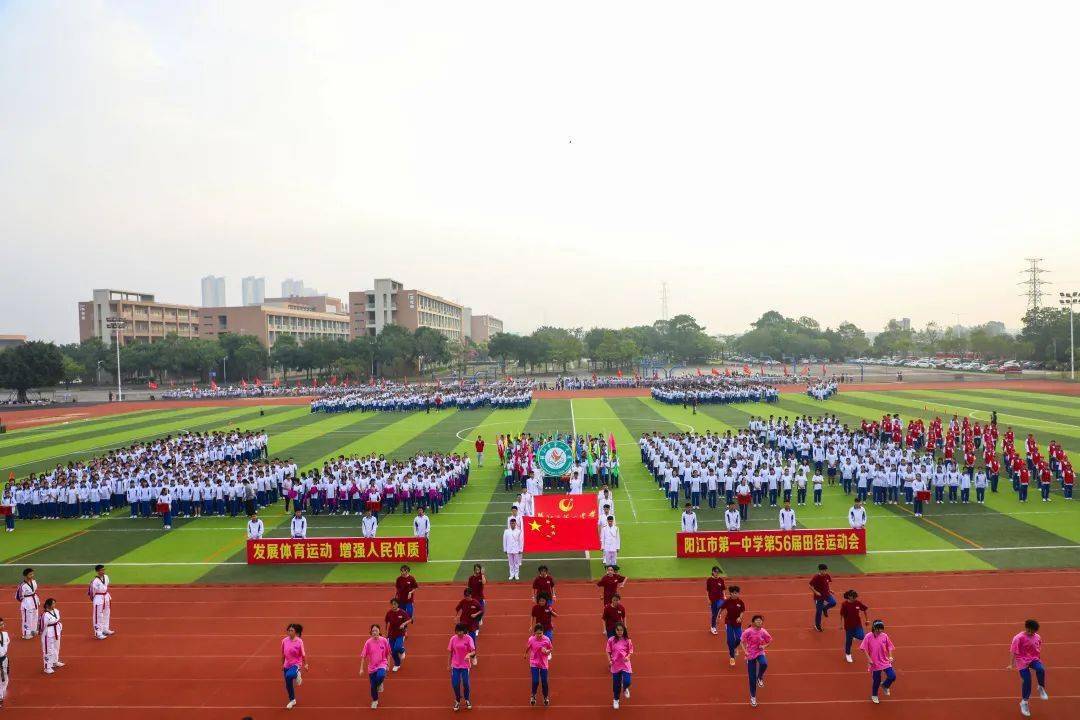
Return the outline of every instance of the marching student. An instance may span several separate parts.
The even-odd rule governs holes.
[[[414,537],[430,539],[431,524],[430,519],[426,514],[424,508],[419,507],[413,521],[413,525]]]
[[[525,656],[530,666],[531,682],[530,705],[536,705],[536,694],[538,687],[543,691],[543,705],[549,706],[549,692],[548,675],[549,665],[552,655],[552,640],[545,635],[542,625],[536,623],[526,645]]]
[[[530,628],[534,625],[540,625],[543,629],[543,633],[549,640],[553,638],[553,618],[559,616],[550,607],[548,604],[549,597],[545,594],[541,594],[537,596],[536,601],[530,613]]]
[[[419,586],[417,581],[411,574],[411,568],[407,565],[401,565],[399,577],[395,581],[396,598],[401,609],[405,611],[411,620],[414,616],[413,595]]]
[[[381,627],[377,624],[371,624],[370,629],[370,636],[366,641],[362,649],[359,674],[364,676],[366,667],[370,686],[371,708],[375,710],[378,706],[380,694],[383,690],[391,651],[389,641],[381,635]]]
[[[503,532],[503,550],[507,556],[509,571],[509,580],[519,580],[523,552],[524,538],[522,529],[518,526],[516,518],[510,517],[509,522],[510,526]]]
[[[913,500],[913,513],[916,518],[922,517],[924,508],[925,499],[928,494],[928,489],[921,476],[917,475],[911,483],[910,487]]]
[[[632,677],[631,659],[634,649],[626,625],[621,622],[614,627],[614,636],[608,639],[606,647],[612,678],[613,700],[613,709],[620,709],[620,694],[629,700]]]
[[[482,565],[476,562],[473,567],[473,572],[466,581],[467,586],[472,592],[472,596],[479,604],[481,608],[481,612],[477,619],[479,625],[483,626],[484,612],[486,610],[485,589],[487,583],[486,574]]]
[[[476,656],[476,647],[472,638],[467,635],[467,626],[459,622],[455,627],[454,633],[449,640],[448,649],[448,668],[451,674],[451,683],[455,698],[453,709],[455,712],[459,710],[462,699],[464,699],[466,709],[471,709],[470,692],[470,670],[472,663]]]
[[[684,511],[681,517],[681,522],[682,532],[697,532],[698,528],[698,524],[697,517],[690,502],[686,503]]]
[[[812,482],[813,502],[815,506],[822,506],[823,479],[819,471],[815,473],[812,478]]]
[[[830,587],[832,580],[831,575],[827,572],[828,566],[823,563],[818,565],[818,572],[809,580],[809,585],[812,589],[815,606],[815,613],[814,628],[819,632],[823,632],[821,625],[822,616],[828,617],[828,610],[836,605],[836,601],[831,592]]]
[[[482,609],[479,603],[472,596],[472,590],[466,587],[463,591],[463,598],[455,605],[456,622],[466,626],[468,635],[476,642],[478,638],[479,626],[479,617],[482,613]],[[473,658],[473,665],[476,666],[476,658]]]
[[[849,510],[848,516],[849,526],[853,529],[858,529],[866,527],[868,517],[866,508],[863,505],[862,499],[856,498],[855,502]]]
[[[556,596],[555,589],[555,579],[551,574],[547,565],[540,565],[537,569],[537,574],[532,583],[534,602],[542,593],[548,597],[548,606],[554,608]]]
[[[600,535],[601,548],[603,552],[603,562],[607,565],[614,565],[617,561],[617,556],[621,546],[620,529],[615,525],[614,516],[608,515],[606,519],[606,525],[602,527]]]
[[[743,633],[741,617],[745,610],[745,602],[739,597],[740,591],[739,586],[730,586],[728,590],[728,596],[721,605],[720,613],[725,623],[725,631],[729,654],[729,665],[735,667],[737,651]]]
[[[517,505],[512,505],[510,512],[510,514],[507,519],[507,527],[510,528],[510,521],[513,520],[518,523],[518,527],[522,527],[523,517],[520,515],[519,510]]]
[[[603,589],[603,604],[606,605],[610,604],[613,597],[627,582],[627,578],[618,573],[619,567],[613,563],[606,566],[605,575],[595,584]]]
[[[97,564],[94,569],[97,575],[92,580],[88,589],[88,593],[91,597],[93,609],[93,632],[96,639],[103,640],[116,633],[111,629],[111,594],[109,590],[110,579],[106,573],[104,564]]]
[[[867,606],[858,600],[858,594],[854,589],[850,589],[843,594],[844,601],[841,605],[840,611],[845,633],[844,653],[846,662],[852,663],[851,648],[853,639],[861,641],[865,638],[864,625],[869,623]]]
[[[710,630],[711,634],[716,635],[717,631],[716,625],[718,616],[723,603],[726,598],[726,583],[724,579],[721,575],[721,568],[714,565],[711,569],[711,575],[706,581],[706,587],[710,608],[711,619],[710,622]]]
[[[302,625],[295,623],[290,623],[286,629],[286,637],[282,638],[281,647],[284,681],[289,700],[285,709],[292,709],[296,703],[296,699],[294,685],[302,684],[301,668],[306,671],[309,667],[302,638]]]
[[[797,523],[795,510],[791,508],[790,501],[785,501],[783,507],[779,512],[779,529],[785,531],[790,531],[795,529]]]
[[[885,626],[884,622],[876,619],[871,626],[871,634],[865,636],[859,647],[866,653],[869,663],[869,670],[872,674],[872,690],[871,701],[876,704],[880,702],[878,694],[879,687],[883,687],[885,695],[891,695],[890,688],[897,678],[893,665],[895,647],[888,635],[884,632]],[[882,675],[886,678],[882,684]]]
[[[307,531],[308,525],[307,518],[303,516],[303,511],[299,508],[295,508],[294,515],[290,522],[291,537],[294,539],[305,539],[307,536]]]
[[[1026,717],[1030,715],[1029,700],[1031,693],[1031,672],[1035,671],[1038,692],[1042,700],[1048,700],[1049,697],[1045,689],[1045,668],[1041,660],[1041,637],[1038,633],[1039,623],[1033,619],[1027,619],[1024,625],[1024,630],[1013,637],[1010,646],[1010,663],[1006,666],[1007,670],[1015,669],[1019,671],[1022,681],[1020,708],[1021,714]]]
[[[408,614],[400,608],[398,600],[395,596],[390,601],[390,608],[387,612],[384,619],[386,624],[386,636],[390,644],[391,654],[394,664],[391,671],[395,673],[399,670],[406,652],[405,647],[406,628],[412,621]]]
[[[10,647],[10,638],[9,633],[5,632],[6,624],[1,616],[0,619],[0,709],[3,709],[5,699],[9,682],[9,659],[8,655]]]
[[[250,517],[247,526],[247,538],[251,540],[257,540],[263,537],[265,530],[264,522],[258,517],[257,513],[253,513]]]
[[[725,526],[727,531],[739,531],[741,526],[742,515],[734,502],[730,502],[724,514]]]
[[[361,523],[362,537],[367,538],[375,538],[378,526],[378,519],[372,513],[371,508],[365,508]]]
[[[60,649],[63,627],[59,610],[56,606],[56,601],[52,598],[47,598],[44,604],[44,610],[39,619],[39,632],[41,636],[44,667],[45,674],[53,674],[55,668],[63,667],[64,663],[60,659]]]
[[[38,627],[38,618],[40,610],[40,600],[38,594],[38,584],[35,578],[35,572],[33,568],[25,568],[22,573],[23,579],[16,590],[16,599],[19,601],[22,621],[22,638],[27,641],[37,635]]]
[[[168,486],[163,486],[156,500],[157,505],[162,517],[163,525],[163,530],[171,530],[172,518],[172,510],[171,512],[173,498],[171,497]]]
[[[764,677],[768,667],[765,651],[772,641],[772,635],[763,628],[763,615],[754,615],[751,620],[751,626],[742,633],[741,642],[744,649],[748,673],[750,692],[750,706],[757,707],[757,689],[765,684]]]
[[[618,623],[625,623],[626,617],[626,612],[625,608],[621,603],[621,596],[617,593],[613,595],[609,604],[604,606],[602,617],[604,624],[606,638],[614,637],[615,627]]]

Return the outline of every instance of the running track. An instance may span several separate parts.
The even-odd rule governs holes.
[[[1080,718],[1080,570],[1049,571],[865,576],[837,579],[837,595],[853,582],[875,616],[885,619],[897,647],[898,684],[879,707],[869,704],[869,676],[862,661],[845,664],[837,616],[830,617],[823,635],[810,630],[812,614],[805,578],[764,578],[740,582],[749,614],[762,613],[774,638],[766,687],[759,691],[759,708],[749,708],[745,663],[729,669],[723,637],[709,635],[703,581],[630,581],[623,593],[635,652],[632,698],[613,712],[601,631],[599,590],[587,582],[559,584],[550,709],[528,707],[528,669],[522,655],[531,604],[527,583],[489,585],[486,622],[480,637],[480,663],[473,673],[473,710],[459,716],[491,718],[538,714],[561,718],[629,717],[706,718],[721,713],[769,719],[954,718],[963,712],[980,720],[1018,717],[1019,678],[1005,669],[1008,642],[1028,616],[1042,621],[1050,701],[1031,700],[1034,718]],[[271,718],[342,718],[370,712],[367,680],[358,676],[358,654],[371,621],[381,621],[391,593],[385,586],[205,586],[113,588],[115,637],[101,642],[89,634],[89,604],[82,587],[42,588],[57,597],[66,623],[61,655],[68,665],[51,677],[41,674],[39,642],[15,639],[11,650],[13,675],[5,717],[93,720]],[[416,617],[402,671],[388,677],[378,716],[423,719],[453,716],[445,650],[461,585],[431,585],[418,590]],[[299,691],[297,708],[287,713],[277,648],[284,624],[301,621],[312,667]],[[20,634],[9,618],[9,633]]]

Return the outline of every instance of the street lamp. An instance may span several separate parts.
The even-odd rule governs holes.
[[[1069,292],[1059,292],[1059,303],[1064,306],[1068,306],[1069,310],[1070,326],[1070,379],[1075,381],[1075,353],[1074,330],[1074,306],[1080,303],[1080,291],[1073,291]]]
[[[117,391],[118,401],[123,401],[120,367],[120,331],[126,327],[126,322],[123,318],[116,316],[106,318],[106,327],[115,331],[114,343],[116,348],[116,367]]]

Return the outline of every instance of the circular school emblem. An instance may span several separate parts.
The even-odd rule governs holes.
[[[570,472],[574,461],[572,448],[566,442],[560,440],[556,441],[549,441],[541,446],[538,453],[538,462],[541,469],[547,476],[560,477]]]

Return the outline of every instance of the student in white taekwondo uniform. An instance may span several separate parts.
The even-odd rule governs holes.
[[[96,577],[91,581],[88,591],[92,601],[93,611],[92,619],[94,636],[99,640],[103,640],[116,633],[110,628],[111,612],[111,595],[109,591],[110,580],[105,571],[105,566],[98,563],[95,567]]]
[[[257,514],[253,513],[250,517],[247,527],[247,539],[254,540],[262,539],[265,530],[264,523],[258,516]]]
[[[414,537],[421,537],[429,540],[431,527],[430,519],[425,513],[424,508],[418,508],[417,515],[414,517],[413,524]]]
[[[736,504],[733,502],[728,504],[728,508],[724,514],[725,527],[727,531],[739,531],[741,527],[741,514],[737,508]]]
[[[681,522],[682,532],[697,532],[698,528],[698,524],[697,517],[692,508],[691,504],[687,503],[684,511],[681,517]]]
[[[510,517],[509,526],[503,533],[503,549],[507,556],[510,580],[520,580],[520,572],[524,543],[524,532],[519,526],[516,518]]]
[[[370,509],[365,509],[361,524],[362,533],[362,537],[367,538],[375,538],[378,526],[378,519],[372,514]]]
[[[37,592],[38,587],[33,568],[26,568],[23,572],[23,579],[17,589],[16,597],[20,604],[22,623],[22,636],[24,640],[32,639],[38,632],[38,620],[40,609],[40,599]]]
[[[5,699],[9,681],[9,665],[8,654],[10,647],[10,636],[5,630],[6,624],[0,617],[0,709],[3,709]]]
[[[784,506],[779,513],[779,529],[787,531],[794,530],[796,526],[796,515],[795,510],[790,507],[790,501],[785,501]]]
[[[863,507],[861,500],[856,499],[855,503],[849,510],[848,516],[849,526],[853,529],[857,529],[864,528],[867,523],[867,512],[865,507]]]
[[[300,509],[296,509],[293,517],[290,522],[290,536],[294,539],[305,539],[307,535],[308,522],[306,517],[304,517]]]
[[[62,632],[63,628],[59,611],[53,598],[48,598],[45,602],[43,611],[39,622],[39,631],[41,635],[44,669],[45,674],[52,674],[55,668],[65,666],[59,657]]]
[[[619,528],[614,523],[614,517],[609,515],[607,523],[601,530],[600,536],[601,548],[603,552],[603,560],[605,565],[613,565],[617,563],[617,556],[618,552],[621,547],[621,540]]]

